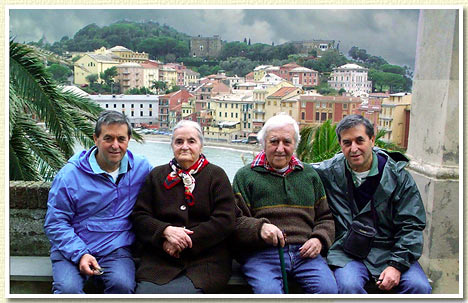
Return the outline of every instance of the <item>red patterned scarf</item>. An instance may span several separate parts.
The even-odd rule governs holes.
[[[261,151],[255,158],[251,164],[251,168],[258,167],[263,167],[269,171],[273,173],[278,174],[282,176],[285,176],[290,173],[296,169],[298,170],[302,170],[303,166],[302,162],[293,155],[289,163],[288,168],[287,170],[281,173],[280,174],[277,170],[270,166],[266,158],[266,155],[264,151]]]
[[[166,178],[164,185],[165,189],[170,189],[180,182],[182,180],[184,185],[185,193],[184,191],[186,205],[193,206],[195,203],[194,197],[192,193],[195,187],[195,180],[193,176],[204,168],[209,162],[202,153],[199,158],[189,169],[185,170],[178,164],[175,158],[170,161],[169,164],[173,170]]]

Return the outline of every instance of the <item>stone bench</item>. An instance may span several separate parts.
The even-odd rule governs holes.
[[[47,256],[10,256],[10,293],[17,293],[21,290],[21,293],[52,293],[52,270],[50,258]],[[233,272],[224,293],[228,294],[237,293],[252,293],[243,276],[240,270],[240,266],[235,260],[233,263]],[[370,283],[365,287],[369,293],[376,294],[383,293],[376,288],[374,284]],[[101,291],[94,286],[89,284],[84,286],[87,293],[98,293]],[[300,287],[292,281],[290,287],[291,293],[301,293]],[[27,290],[32,288],[32,292]],[[23,289],[17,289],[22,287]]]

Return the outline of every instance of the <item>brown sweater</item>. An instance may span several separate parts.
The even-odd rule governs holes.
[[[184,187],[182,181],[170,189],[166,189],[163,185],[165,179],[171,170],[170,165],[163,165],[154,168],[147,178],[141,189],[131,216],[138,241],[143,245],[141,261],[136,273],[136,281],[147,281],[159,284],[166,284],[182,273],[186,274],[192,281],[196,287],[201,289],[206,293],[219,291],[229,280],[231,273],[231,259],[226,240],[233,230],[235,225],[235,204],[232,189],[228,178],[221,168],[213,164],[209,164],[194,176],[196,184],[193,194],[195,199],[195,205],[190,207],[184,204]],[[190,236],[192,240],[192,248],[185,249],[178,258],[172,257],[162,250],[162,245],[165,240],[163,236],[163,230],[169,226],[185,227],[195,232]],[[180,209],[182,205],[186,206],[185,210]]]

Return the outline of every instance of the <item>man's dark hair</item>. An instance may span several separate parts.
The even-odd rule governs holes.
[[[366,118],[361,115],[353,114],[354,115],[349,115],[343,118],[338,124],[336,128],[336,132],[338,139],[339,142],[341,142],[341,135],[340,135],[342,131],[349,129],[361,124],[365,126],[365,130],[367,135],[371,138],[374,136],[374,128],[371,122]]]
[[[102,127],[103,123],[104,125],[117,124],[126,124],[128,128],[128,136],[131,137],[132,132],[132,128],[130,123],[129,120],[126,115],[117,111],[108,110],[104,110],[106,111],[101,112],[97,120],[94,132],[97,137],[99,137],[101,132]]]

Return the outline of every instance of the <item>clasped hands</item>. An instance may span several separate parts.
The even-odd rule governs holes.
[[[260,237],[267,243],[274,246],[281,245],[279,246],[284,247],[286,240],[286,236],[277,226],[268,223],[264,223],[261,228]],[[299,250],[301,258],[315,258],[320,252],[322,248],[322,245],[319,239],[315,238],[311,238],[304,243]]]
[[[167,226],[163,232],[163,236],[167,239],[163,243],[163,249],[165,252],[173,257],[178,258],[180,257],[180,254],[184,249],[192,247],[192,241],[189,235],[193,234],[193,231],[183,227]]]

